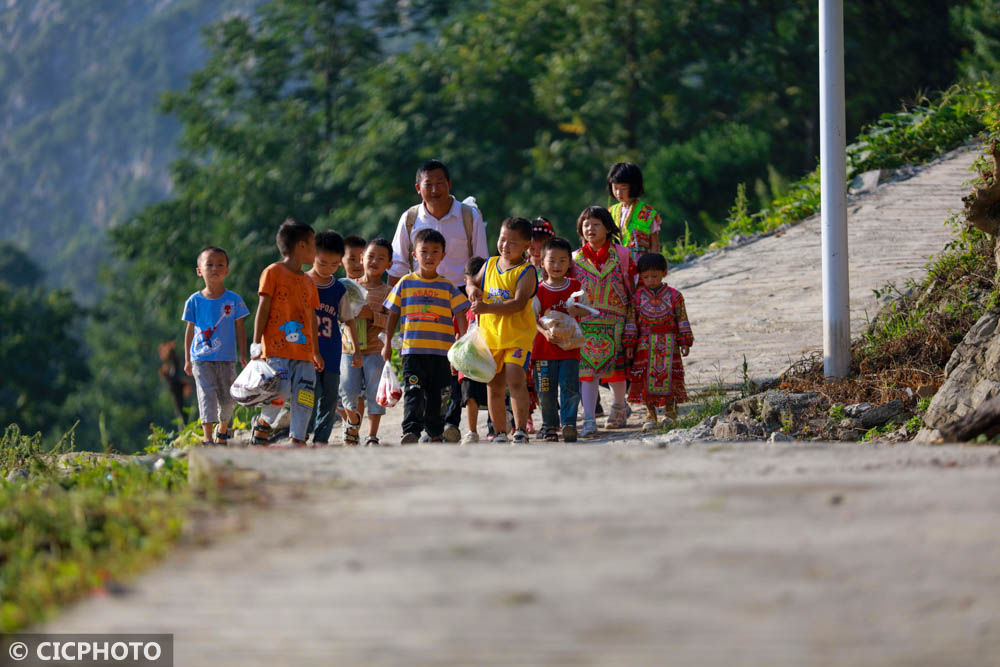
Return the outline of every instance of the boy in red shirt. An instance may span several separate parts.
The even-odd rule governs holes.
[[[577,438],[576,421],[580,399],[579,386],[579,371],[580,349],[565,350],[553,342],[550,332],[539,324],[531,356],[534,366],[535,388],[538,396],[543,422],[541,434],[546,441],[558,442],[560,425],[564,442],[575,442]],[[545,242],[542,249],[542,264],[546,277],[538,286],[536,296],[537,311],[540,317],[552,310],[566,313],[574,317],[579,316],[578,309],[564,305],[571,294],[581,289],[581,282],[567,276],[572,264],[572,247],[566,239],[555,237]]]

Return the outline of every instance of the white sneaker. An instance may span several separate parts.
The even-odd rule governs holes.
[[[596,419],[584,419],[582,427],[578,435],[580,438],[584,438],[594,436],[597,434],[597,430]]]
[[[470,431],[463,437],[462,442],[463,445],[468,444],[479,443],[479,438],[478,433],[474,431]]]
[[[518,429],[513,432],[512,444],[527,444],[529,440],[527,433],[522,429]]]

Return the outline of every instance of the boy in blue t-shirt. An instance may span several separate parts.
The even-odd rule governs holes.
[[[229,270],[228,255],[222,248],[211,246],[203,249],[198,255],[196,273],[204,279],[205,288],[191,295],[186,301],[182,319],[187,323],[185,334],[185,373],[194,376],[203,435],[202,444],[224,444],[229,438],[229,424],[235,404],[229,390],[236,377],[234,365],[237,359],[237,345],[241,364],[247,365],[246,338],[243,319],[250,313],[241,297],[223,286]]]
[[[337,232],[328,230],[315,234],[316,255],[313,267],[306,273],[316,285],[319,294],[320,306],[316,311],[319,323],[318,334],[319,349],[325,368],[316,374],[316,402],[309,428],[314,433],[313,446],[327,446],[331,434],[338,400],[342,346],[342,336],[340,328],[342,299],[346,292],[345,286],[333,277],[340,266],[345,248],[343,238]],[[358,443],[358,427],[361,418],[355,413],[348,413],[347,426],[345,424],[344,445],[354,445]],[[357,336],[354,321],[345,322],[349,338],[356,346]]]

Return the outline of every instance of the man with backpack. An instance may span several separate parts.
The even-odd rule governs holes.
[[[446,240],[444,258],[437,268],[438,273],[461,288],[465,285],[464,272],[468,260],[475,256],[486,258],[490,255],[487,245],[484,220],[478,209],[458,201],[451,193],[452,184],[448,167],[438,160],[429,160],[421,165],[417,171],[415,188],[422,200],[420,204],[411,207],[402,214],[392,241],[393,261],[388,273],[389,286],[394,285],[411,270],[415,234],[422,229],[430,228],[440,232]],[[444,440],[455,443],[461,438],[458,426],[461,416],[460,396],[461,390],[456,378],[452,380],[451,395],[445,417]]]

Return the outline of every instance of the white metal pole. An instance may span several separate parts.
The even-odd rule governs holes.
[[[843,15],[843,0],[819,0],[821,179],[822,272],[823,282],[824,354],[824,374],[828,377],[847,377],[850,369],[850,332],[847,225],[846,214],[846,165]]]

